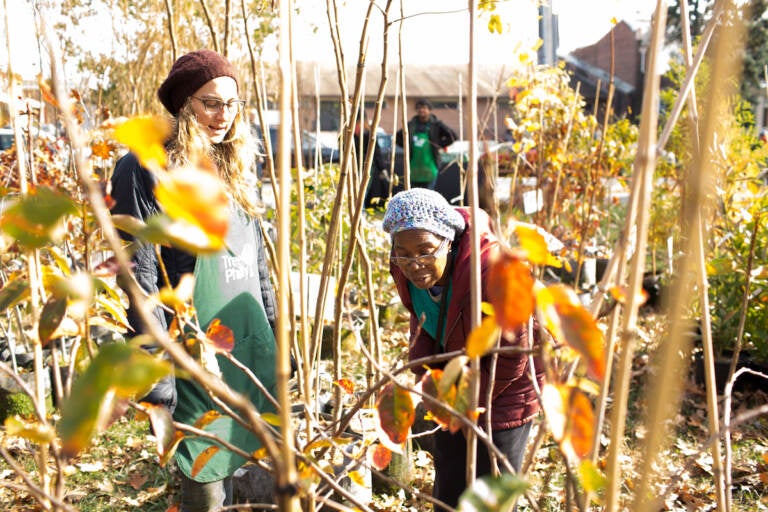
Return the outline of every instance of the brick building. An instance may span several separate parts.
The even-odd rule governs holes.
[[[621,21],[599,40],[591,45],[576,49],[562,59],[566,62],[566,68],[572,75],[571,83],[574,88],[580,83],[580,92],[587,102],[587,109],[592,111],[597,97],[599,104],[598,111],[600,115],[604,114],[610,81],[613,77],[615,90],[612,108],[616,117],[628,116],[633,119],[640,113],[645,75],[645,61],[647,48],[646,35],[634,29],[626,21]]]

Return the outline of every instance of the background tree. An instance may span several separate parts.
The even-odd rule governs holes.
[[[748,0],[739,7],[741,19],[746,20],[746,38],[743,49],[743,71],[740,86],[740,92],[743,98],[755,106],[761,94],[765,94],[765,67],[768,62],[768,21],[765,17],[768,4],[765,0]],[[714,0],[687,0],[691,33],[694,41],[703,33],[706,22],[711,18]],[[681,40],[680,5],[680,0],[676,0],[668,8],[668,22],[666,34],[667,44]]]
[[[701,35],[707,21],[711,15],[712,8],[714,3],[712,0],[686,0],[688,4],[689,21],[692,37],[695,38]],[[681,11],[680,0],[675,0],[668,6],[667,20],[666,39],[667,43],[681,41]]]
[[[768,19],[766,19],[766,11],[768,4],[765,0],[752,0],[742,7],[744,19],[749,20],[745,23],[747,32],[744,50],[744,60],[743,79],[741,83],[741,95],[753,105],[758,105],[758,100],[761,95],[765,95],[765,67],[768,63]]]

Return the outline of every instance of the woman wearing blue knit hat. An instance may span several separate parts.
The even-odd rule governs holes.
[[[443,353],[463,350],[472,327],[470,280],[470,213],[468,209],[452,207],[441,194],[425,188],[414,188],[396,194],[389,203],[383,221],[383,229],[392,236],[390,271],[403,304],[411,312],[409,361]],[[532,420],[538,415],[539,405],[531,378],[527,354],[523,352],[507,352],[498,355],[495,371],[491,405],[485,404],[492,368],[491,357],[481,359],[480,392],[480,407],[490,412],[493,443],[507,458],[516,472],[520,469]],[[464,488],[466,461],[466,441],[462,431],[455,434],[441,430],[435,434],[434,458],[435,476],[433,496],[454,509]],[[474,219],[479,230],[482,300],[487,301],[487,276],[493,252],[499,248],[500,242],[492,230],[490,218],[482,209]],[[477,476],[491,473],[490,456],[484,446],[477,446]],[[502,345],[522,344],[528,335],[524,327],[510,339],[502,339]],[[477,422],[481,427],[487,424],[485,412]],[[412,369],[419,376],[426,372],[422,366]],[[447,510],[436,505],[435,510]]]

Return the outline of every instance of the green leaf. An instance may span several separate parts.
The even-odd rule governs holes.
[[[402,444],[406,440],[408,432],[415,419],[415,409],[409,392],[393,383],[389,383],[382,391],[377,404],[381,426],[393,444]]]
[[[122,343],[110,343],[102,346],[96,356],[80,377],[75,380],[71,394],[62,405],[62,416],[58,426],[64,453],[71,456],[80,452],[90,443],[91,438],[95,435],[106,425],[112,410],[114,397],[129,398],[144,394],[150,390],[152,385],[171,371],[170,363],[155,357],[138,348]]]
[[[64,231],[62,227],[65,216],[77,214],[77,205],[67,196],[50,188],[44,187],[38,187],[30,191],[27,195],[18,197],[5,210],[0,218],[0,229],[13,238],[21,245],[27,248],[41,248],[57,240]]]
[[[67,302],[66,298],[52,295],[45,304],[41,312],[38,328],[38,335],[41,343],[46,346],[66,315],[67,307]]]
[[[465,490],[459,500],[458,509],[462,512],[505,512],[512,511],[516,500],[528,489],[528,483],[517,475],[513,475],[509,473],[504,473],[497,477],[485,476],[476,480],[469,489]]]
[[[29,296],[29,281],[18,279],[6,283],[6,284],[0,291],[0,313],[20,302]]]
[[[112,221],[116,228],[132,236],[138,236],[139,233],[146,228],[146,224],[139,219],[130,215],[116,214],[111,217]]]

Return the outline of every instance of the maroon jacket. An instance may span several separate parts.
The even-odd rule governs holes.
[[[498,355],[492,399],[492,430],[513,428],[532,420],[539,411],[539,405],[530,376],[528,356],[519,352]],[[457,208],[467,222],[467,228],[460,237],[452,266],[452,289],[451,300],[447,307],[445,322],[445,351],[449,352],[464,349],[468,335],[471,330],[471,312],[470,255],[471,245],[469,225],[469,209]],[[408,287],[408,280],[399,268],[390,262],[390,271],[403,304],[411,312],[410,325],[411,337],[410,342],[409,361],[434,355],[439,348],[435,339],[419,326],[419,320],[414,310]],[[482,300],[487,302],[487,277],[493,252],[499,248],[499,242],[492,230],[490,219],[484,211],[480,210],[478,220],[480,231],[480,251],[482,290]],[[481,358],[480,406],[484,408],[491,368],[491,356]],[[522,328],[515,339],[502,339],[502,345],[513,345],[526,342],[528,329]],[[540,360],[536,357],[537,376],[540,383],[543,375],[543,367]],[[425,372],[425,368],[413,368],[414,373],[421,374]],[[484,425],[485,419],[480,417],[480,425]]]

